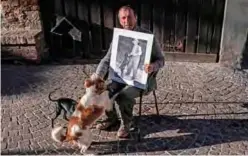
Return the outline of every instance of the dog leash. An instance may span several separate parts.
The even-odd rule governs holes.
[[[89,78],[91,77],[83,70],[83,73]]]
[[[85,66],[83,66],[83,72],[89,79],[90,77],[85,71]]]

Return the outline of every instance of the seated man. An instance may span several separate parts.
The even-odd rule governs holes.
[[[117,137],[124,138],[129,135],[129,131],[133,115],[133,107],[135,103],[135,98],[139,97],[141,89],[131,86],[112,81],[109,85],[115,92],[120,91],[120,92],[116,99],[116,103],[117,103],[120,111],[121,123],[120,127],[117,133]],[[151,63],[144,66],[145,70],[148,74],[148,81],[147,90],[148,92],[152,90],[156,87],[156,78],[150,74],[157,71],[164,66],[164,57],[158,44],[156,40],[154,39],[153,47],[152,48]],[[137,16],[132,8],[128,6],[122,6],[118,12],[118,16],[119,22],[122,28],[125,29],[142,32],[147,33],[151,33],[150,31],[141,28],[137,26]],[[90,77],[93,79],[97,77],[104,78],[109,70],[111,54],[111,45],[105,57],[101,61],[98,66],[96,72]],[[103,130],[108,128],[113,125],[117,123],[118,120],[115,108],[112,112],[106,112],[107,116],[106,120],[96,126],[96,128]]]

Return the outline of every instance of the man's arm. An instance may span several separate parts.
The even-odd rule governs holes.
[[[100,76],[102,78],[106,77],[105,76],[108,72],[110,64],[111,53],[112,43],[111,43],[107,53],[104,57],[100,62],[97,68],[96,72],[97,76]]]
[[[152,50],[152,58],[151,62],[152,60],[151,64],[153,64],[153,71],[157,71],[164,66],[164,60],[165,62],[164,56],[160,47],[158,43],[158,42],[154,36],[154,40]]]

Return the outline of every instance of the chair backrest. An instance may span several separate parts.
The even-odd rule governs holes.
[[[151,88],[153,89],[149,88],[145,89],[147,90],[142,90],[143,94],[146,95],[150,94],[151,91],[156,90],[157,86],[156,82],[154,82],[154,86]],[[151,86],[151,82],[150,82],[152,78],[155,78],[155,80],[158,73],[158,71],[154,72],[152,72],[149,76],[147,82],[148,85],[150,83]]]

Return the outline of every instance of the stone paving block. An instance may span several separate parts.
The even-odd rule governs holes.
[[[33,150],[41,148],[40,147],[40,145],[36,142],[32,140],[30,142],[30,148]]]
[[[12,142],[8,142],[8,149],[10,149],[14,148],[14,149],[18,148],[18,142],[16,141],[10,141]]]
[[[21,135],[23,136],[23,140],[29,140],[33,138],[32,134],[28,133],[30,134],[25,134]]]
[[[1,150],[7,149],[7,143],[5,142],[1,142]]]
[[[12,148],[13,149],[8,149],[8,151],[2,153],[5,153],[3,154],[13,155],[20,154],[20,152],[21,154],[20,149]]]

